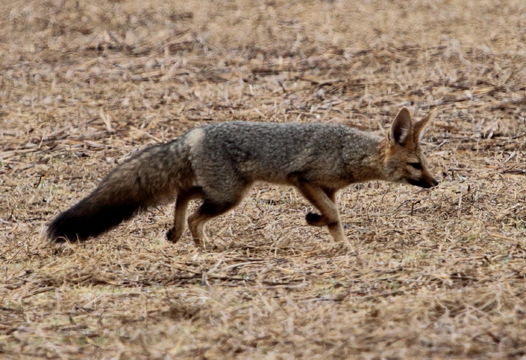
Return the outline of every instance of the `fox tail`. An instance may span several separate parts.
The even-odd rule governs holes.
[[[153,146],[144,150],[117,167],[106,176],[94,191],[71,208],[60,214],[49,224],[47,231],[48,238],[55,242],[74,241],[83,241],[91,237],[95,237],[113,228],[122,222],[131,218],[141,211],[176,196],[182,169],[180,158],[180,145],[172,143]]]

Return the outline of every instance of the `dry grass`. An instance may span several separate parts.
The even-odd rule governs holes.
[[[0,358],[245,359],[342,358],[377,359],[517,359],[526,357],[526,117],[526,4],[523,0],[447,1],[195,1],[112,1],[6,0],[0,4],[0,340]],[[91,190],[97,182],[124,155],[154,142],[168,140],[201,123],[236,119],[274,121],[345,121],[372,131],[385,128],[400,105],[409,105],[419,114],[436,107],[439,115],[425,138],[431,163],[443,183],[431,191],[380,182],[351,186],[340,195],[342,215],[355,251],[340,250],[322,229],[306,227],[303,216],[310,207],[291,189],[259,185],[239,208],[211,223],[212,249],[196,252],[187,233],[176,246],[163,240],[171,219],[171,207],[160,207],[138,217],[102,237],[83,244],[54,248],[39,239],[47,221]]]

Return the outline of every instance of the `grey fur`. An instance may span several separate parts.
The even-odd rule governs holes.
[[[291,175],[300,177],[307,181],[330,187],[342,187],[353,182],[358,178],[353,174],[367,171],[373,178],[378,169],[373,169],[364,158],[369,155],[373,156],[377,154],[377,148],[383,138],[345,126],[333,124],[269,123],[226,122],[203,127],[205,134],[202,142],[193,152],[191,161],[198,184],[204,188],[205,192],[212,191],[220,196],[229,188],[235,191],[237,182],[265,181],[274,183],[289,184]]]

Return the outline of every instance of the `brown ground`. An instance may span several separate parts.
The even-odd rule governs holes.
[[[294,359],[517,359],[526,357],[526,4],[523,0],[411,1],[201,1],[125,0],[117,1],[3,0],[0,5],[0,357],[8,359],[37,358],[64,359]],[[353,251],[338,248],[324,230],[306,226],[303,217],[310,207],[293,189],[258,185],[238,208],[210,224],[212,243],[209,251],[197,252],[187,232],[179,244],[167,243],[163,237],[171,222],[171,206],[155,208],[99,238],[83,244],[56,248],[40,240],[45,224],[92,189],[100,178],[128,153],[160,141],[168,140],[199,124],[236,119],[267,121],[344,121],[372,131],[385,128],[400,106],[409,105],[418,117],[435,107],[438,116],[426,135],[426,151],[442,185],[430,191],[408,186],[373,182],[349,187],[340,195],[340,208]]]

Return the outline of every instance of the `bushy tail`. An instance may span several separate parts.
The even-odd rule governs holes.
[[[47,230],[48,237],[55,242],[72,241],[83,241],[91,237],[95,237],[109,230],[147,208],[158,204],[168,198],[173,198],[177,192],[181,177],[184,173],[185,160],[181,158],[181,151],[176,147],[165,144],[148,148],[119,166],[111,172],[106,177],[92,193],[68,210],[60,214],[52,221]]]
[[[65,212],[56,217],[49,226],[47,232],[49,238],[57,242],[62,242],[67,240],[74,241],[83,241],[91,237],[95,237],[112,228],[124,221],[132,217],[146,206],[140,199],[112,199],[108,197],[104,199],[97,195],[97,190]]]

